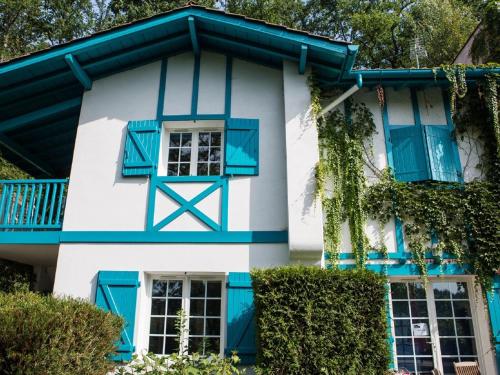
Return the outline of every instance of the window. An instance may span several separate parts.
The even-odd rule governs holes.
[[[223,131],[211,130],[197,130],[195,131],[172,131],[168,133],[168,176],[216,176],[221,174],[222,146]]]
[[[426,287],[420,282],[391,282],[391,299],[393,323],[393,334],[395,339],[396,359],[397,369],[405,368],[413,374],[424,374],[435,368],[441,369],[444,375],[454,375],[453,362],[477,360],[476,344],[467,283],[454,281],[429,283]]]
[[[192,278],[162,278],[154,279],[152,283],[152,292],[149,340],[149,351],[156,354],[189,353],[197,353],[204,354],[221,352],[223,302],[222,297],[222,290],[223,284],[222,280],[194,277]],[[184,321],[184,329],[180,329],[181,321]]]

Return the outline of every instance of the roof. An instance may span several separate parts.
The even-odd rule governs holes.
[[[336,83],[352,68],[358,47],[339,41],[233,14],[194,5],[189,5],[165,13],[120,26],[27,55],[16,58],[0,64],[0,144],[5,157],[36,176],[49,174],[59,177],[66,177],[69,173],[82,96],[85,88],[90,88],[94,80],[156,60],[188,51],[193,49],[193,31],[200,47],[267,65],[281,68],[283,60],[302,61],[311,66],[321,83]]]

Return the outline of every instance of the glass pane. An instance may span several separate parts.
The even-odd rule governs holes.
[[[220,148],[211,148],[210,151],[210,161],[212,162],[216,161],[220,161],[221,156],[221,152]]]
[[[204,342],[205,346],[205,354],[214,353],[214,354],[218,354],[220,351],[220,339],[218,338],[206,338]]]
[[[172,147],[179,147],[180,145],[180,133],[170,133],[170,141],[169,145]]]
[[[219,132],[212,132],[211,135],[211,145],[214,146],[220,146],[221,144],[221,133]]]
[[[421,372],[425,372],[432,371],[433,367],[434,369],[433,358],[431,357],[429,358],[416,358],[417,368],[418,371]]]
[[[456,319],[455,323],[456,325],[457,331],[457,335],[460,336],[472,336],[474,335],[473,324],[471,319]]]
[[[405,283],[391,283],[391,295],[392,299],[408,299],[407,291],[407,287]]]
[[[162,317],[160,318],[156,317],[152,317],[150,323],[150,333],[153,334],[164,334],[164,320],[166,320]]]
[[[221,297],[221,282],[217,281],[218,282],[209,282],[211,281],[207,282],[207,297]]]
[[[189,334],[192,335],[203,335],[204,333],[204,319],[202,318],[190,318],[189,321]]]
[[[413,348],[412,339],[410,338],[397,338],[396,341],[396,350],[398,355],[413,355]]]
[[[409,371],[414,372],[415,370],[414,359],[412,358],[397,357],[398,365],[398,369],[400,370],[405,369]]]
[[[440,339],[441,353],[443,355],[456,355],[458,354],[457,350],[457,346],[456,339],[454,338],[442,338]]]
[[[449,299],[451,298],[450,291],[450,283],[445,282],[441,282],[439,283],[433,283],[432,286],[433,284],[434,295],[435,299]]]
[[[468,301],[454,301],[453,304],[454,312],[456,317],[471,317],[471,313],[469,303]]]
[[[209,146],[209,140],[210,134],[208,133],[202,132],[204,133],[199,133],[199,146]]]
[[[177,335],[178,331],[176,325],[177,318],[171,317],[172,318],[167,318],[166,330],[166,334],[172,334]]]
[[[182,300],[180,299],[169,299],[167,305],[167,315],[171,315],[174,316],[178,313],[182,306]]]
[[[208,316],[220,316],[221,308],[221,301],[219,300],[208,300],[206,301],[207,305],[206,314]]]
[[[208,335],[220,335],[220,319],[218,318],[207,318],[206,321],[206,330],[205,334]]]
[[[152,295],[154,297],[165,297],[166,295],[167,286],[168,282],[167,281],[153,280]]]
[[[438,331],[440,336],[455,336],[455,329],[453,321],[453,319],[438,319]]]
[[[409,283],[408,286],[410,299],[424,299],[426,298],[425,289],[422,283]]]
[[[184,147],[191,147],[192,134],[190,133],[183,133],[182,136],[182,141],[181,146]]]
[[[435,302],[436,308],[436,313],[438,317],[452,317],[453,315],[451,304],[451,301],[437,301]]]
[[[179,345],[176,337],[165,337],[165,354],[179,353]]]
[[[169,149],[169,153],[168,160],[170,162],[178,162],[179,160],[179,149],[177,148],[171,149],[173,148]]]
[[[203,350],[202,346],[203,342],[203,338],[201,337],[191,337],[189,338],[188,347],[188,352],[191,353],[198,353],[203,354]]]
[[[190,292],[191,297],[205,297],[205,285],[204,281],[191,281],[191,294]]]
[[[208,164],[206,163],[201,163],[197,165],[197,175],[200,176],[204,176],[208,175]]]
[[[393,307],[393,313],[394,317],[409,317],[409,311],[408,302],[404,301],[395,301],[392,303]]]
[[[177,176],[178,174],[178,165],[176,162],[175,164],[169,163],[168,166],[168,173],[167,171],[168,176]]]
[[[191,149],[189,148],[182,148],[181,151],[180,161],[187,162],[189,162],[191,159]]]
[[[210,164],[210,167],[209,174],[213,176],[216,175],[220,175],[220,164]]]
[[[396,319],[398,320],[394,320],[395,330],[395,336],[411,336],[411,324],[409,319]]]
[[[460,355],[476,355],[476,350],[475,343],[473,338],[459,338],[458,341]]]
[[[149,344],[148,351],[153,353],[156,354],[163,354],[163,337],[150,336],[149,340]]]
[[[209,148],[207,147],[199,147],[198,152],[198,161],[208,161]]]
[[[446,358],[442,358],[443,367],[444,373],[444,375],[455,375],[454,366],[453,367],[453,362],[459,362],[459,359],[455,357],[450,358],[448,357]]]
[[[430,336],[429,321],[426,319],[412,319],[412,322],[413,326],[412,325],[413,332],[413,336],[419,337],[426,336],[426,337]]]
[[[410,301],[411,311],[412,317],[426,317],[428,316],[427,309],[427,302],[425,301]]]
[[[415,338],[414,341],[415,354],[418,355],[432,355],[432,347],[431,343],[430,338]]]
[[[188,163],[181,163],[180,166],[179,172],[179,176],[188,176],[190,172],[190,164]]]
[[[190,316],[204,316],[204,308],[205,300],[201,299],[192,299],[190,302]]]
[[[164,299],[152,299],[151,311],[151,315],[165,315],[165,308],[166,300]]]
[[[182,297],[182,290],[183,282],[179,280],[173,280],[175,281],[170,281],[169,284],[168,296],[171,297]]]
[[[463,282],[459,282],[457,283],[452,283],[453,285],[451,292],[452,294],[452,298],[455,299],[468,299],[468,296],[467,283]]]

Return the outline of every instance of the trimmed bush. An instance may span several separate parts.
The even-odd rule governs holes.
[[[387,280],[381,276],[365,270],[355,271],[327,270],[314,267],[295,266],[264,270],[256,270],[252,272],[253,287],[255,296],[257,331],[257,358],[258,372],[266,374],[283,374],[376,375],[384,374],[389,366],[389,354],[385,306],[385,284]]]
[[[32,266],[22,264],[6,260],[0,259],[0,292],[4,292],[27,291],[31,289],[34,279],[33,269]]]
[[[33,374],[72,374],[86,375],[105,374],[115,366],[108,358],[115,349],[115,342],[119,337],[123,324],[122,318],[103,311],[91,304],[82,300],[66,298],[61,299],[28,292],[10,294],[0,293],[0,373],[29,375]]]

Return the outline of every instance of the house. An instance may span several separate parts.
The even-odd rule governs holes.
[[[175,338],[175,319],[181,308],[190,324],[179,345],[190,350],[225,352],[236,348],[246,364],[256,356],[249,269],[298,263],[324,266],[323,219],[321,204],[315,198],[315,169],[319,156],[318,136],[311,109],[310,74],[314,74],[322,88],[340,88],[371,110],[378,131],[373,140],[375,165],[381,169],[390,165],[401,180],[469,181],[479,176],[473,161],[478,159],[477,151],[451,137],[454,127],[447,100],[443,97],[444,74],[425,69],[353,70],[358,46],[193,5],[115,28],[0,64],[0,141],[4,156],[34,175],[35,180],[1,181],[0,216],[0,258],[35,266],[38,289],[87,299],[125,317],[127,324],[122,336],[117,359],[129,359],[133,352],[148,350],[161,354],[180,350]],[[387,266],[391,284],[387,314],[391,325],[393,365],[420,372],[436,368],[451,375],[454,360],[478,360],[484,374],[498,373],[490,336],[499,341],[500,315],[499,283],[487,310],[472,276],[459,264],[429,268],[429,283],[423,284],[407,250],[400,223],[391,220],[382,231],[389,259],[371,253],[367,267],[377,272]],[[413,160],[423,153],[437,162],[440,175],[426,167],[415,173]],[[339,266],[350,267],[354,260],[346,232]],[[434,141],[413,149],[413,138],[436,132]],[[385,106],[381,112],[374,86],[385,87]],[[373,241],[379,232],[372,221],[365,230]],[[467,73],[470,80],[481,78],[486,71],[480,68]]]

